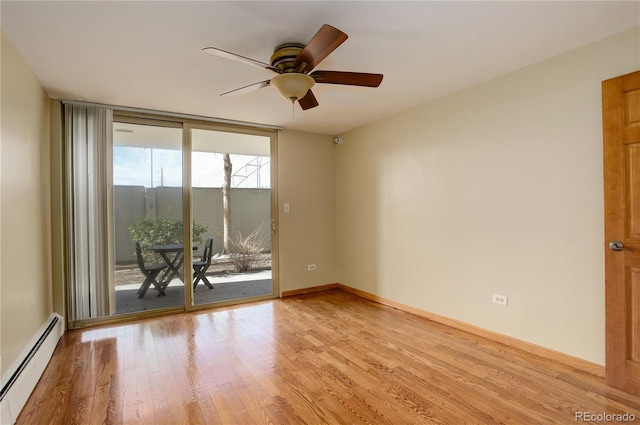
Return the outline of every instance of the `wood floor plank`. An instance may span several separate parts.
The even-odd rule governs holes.
[[[368,301],[337,289],[330,291],[204,311],[68,332],[63,336],[45,372],[18,419],[16,424],[311,424],[361,423],[366,424],[574,424],[576,412],[632,414],[640,421],[640,398],[606,386],[602,378],[425,319]]]

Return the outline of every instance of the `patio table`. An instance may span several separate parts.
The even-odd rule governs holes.
[[[164,290],[173,279],[177,277],[184,282],[184,277],[180,270],[184,262],[184,244],[166,244],[164,245],[158,245],[150,246],[148,249],[152,250],[160,255],[168,266],[167,270],[164,272],[159,281],[159,285]],[[192,249],[195,250],[199,247],[193,244]]]

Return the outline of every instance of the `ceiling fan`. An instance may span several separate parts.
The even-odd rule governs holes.
[[[270,60],[270,64],[249,58],[214,47],[206,47],[201,50],[208,53],[254,66],[270,70],[278,74],[271,79],[252,84],[220,94],[222,95],[241,95],[265,87],[273,85],[282,96],[295,103],[296,99],[304,111],[319,105],[311,89],[317,83],[322,83],[371,87],[379,87],[384,75],[379,74],[352,72],[312,70],[324,59],[345,41],[348,37],[345,33],[325,23],[309,42],[306,46],[299,43],[286,43],[276,47]]]

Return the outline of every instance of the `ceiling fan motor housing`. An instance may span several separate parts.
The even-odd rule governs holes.
[[[272,66],[279,68],[284,73],[297,72],[294,66],[294,62],[300,52],[304,49],[305,45],[298,43],[284,43],[275,48],[270,60]]]

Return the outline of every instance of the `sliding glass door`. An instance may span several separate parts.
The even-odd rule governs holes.
[[[183,193],[183,171],[182,126],[171,122],[141,124],[115,121],[113,127],[113,194],[115,246],[115,292],[116,314],[132,313],[184,306],[184,294]]]
[[[257,299],[274,296],[274,288],[272,276],[271,183],[271,136],[237,133],[206,128],[190,128],[191,150],[191,214],[193,238],[198,247],[193,256],[193,305],[231,302],[243,299]]]
[[[115,121],[113,131],[113,182],[115,245],[115,298],[117,314],[133,313],[167,308],[201,306],[208,304],[234,302],[244,299],[273,297],[271,219],[271,136],[248,134],[194,127],[171,123],[159,124]],[[183,181],[184,163],[190,172],[191,247],[191,253],[185,253],[183,207],[184,186]],[[190,161],[184,161],[185,152],[190,152]],[[186,134],[187,150],[182,150]]]
[[[219,128],[198,121],[133,113],[120,114],[107,108],[67,105],[65,110],[67,149],[67,276],[71,326],[85,326],[89,322],[154,312],[201,309],[209,306],[270,298],[276,294],[273,276],[275,227],[272,186],[275,174],[273,159],[275,132],[258,130]]]

